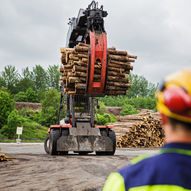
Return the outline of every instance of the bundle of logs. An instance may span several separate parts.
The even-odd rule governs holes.
[[[62,74],[62,79],[64,87],[65,94],[85,94],[86,88],[86,84],[88,72],[88,55],[89,45],[84,43],[80,43],[74,48],[61,48],[62,58],[61,56],[62,67],[59,69]],[[105,95],[126,95],[126,90],[130,87],[129,80],[125,75],[130,73],[134,66],[131,66],[131,62],[134,62],[137,57],[130,55],[125,51],[119,51],[114,48],[110,48],[106,51],[108,51],[107,75],[106,82],[106,86]],[[101,75],[102,63],[98,61],[94,65],[94,77],[93,82],[101,82]]]
[[[122,148],[135,147],[133,148],[148,147],[159,147],[163,145],[164,143],[164,130],[163,130],[159,119],[155,119],[150,115],[145,117],[144,118],[143,122],[141,122],[134,124],[130,127],[129,131],[125,134],[121,136],[120,137],[117,143],[117,147]]]

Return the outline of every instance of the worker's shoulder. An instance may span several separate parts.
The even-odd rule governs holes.
[[[126,183],[126,188],[134,187],[144,185],[164,184],[168,184],[168,182],[175,185],[177,180],[180,181],[178,185],[182,185],[181,181],[185,181],[186,180],[181,180],[183,176],[183,174],[186,174],[188,179],[190,179],[191,177],[191,173],[188,169],[188,166],[191,166],[191,157],[187,155],[184,155],[176,153],[162,153],[158,153],[153,155],[148,155],[140,156],[132,160],[131,165],[127,167],[122,168],[119,172],[124,179],[125,185]]]
[[[119,173],[123,173],[124,170],[126,174],[133,172],[133,173],[137,170],[138,170],[140,174],[140,171],[144,171],[148,174],[149,167],[151,167],[156,170],[156,169],[160,170],[165,169],[160,167],[174,168],[174,166],[173,165],[179,161],[185,161],[183,162],[189,161],[187,162],[191,163],[190,156],[188,159],[188,156],[177,153],[172,153],[162,152],[160,151],[154,154],[141,155],[131,160],[131,165],[121,169]]]
[[[155,154],[151,154],[141,155],[137,157],[135,157],[132,161],[131,159],[130,165],[125,167],[120,170],[119,169],[119,173],[125,178],[128,176],[132,177],[130,176],[133,174],[140,174],[140,172],[145,171],[149,170],[148,169],[146,170],[148,164],[150,166],[152,165],[153,167],[157,165],[157,167],[159,163],[157,162],[161,162],[161,159],[158,158],[161,158],[161,154],[157,153]],[[144,172],[146,173],[148,172]]]

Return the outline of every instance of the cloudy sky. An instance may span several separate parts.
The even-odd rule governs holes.
[[[134,66],[134,73],[145,76],[150,82],[160,82],[163,77],[170,72],[185,68],[191,67],[191,13],[190,9],[191,5],[191,0],[119,0],[115,1],[107,0],[98,0],[99,3],[104,5],[104,9],[108,11],[108,16],[105,20],[105,26],[108,36],[108,46],[114,46],[118,49],[123,50],[127,50],[130,54],[137,55],[138,59]],[[60,64],[60,55],[59,48],[65,46],[66,37],[68,28],[68,18],[77,16],[79,8],[86,8],[91,1],[89,0],[0,0],[1,3],[0,8],[0,73],[6,65],[13,65],[17,67],[19,71],[28,66],[32,69],[35,65],[39,64],[46,68],[50,65]]]

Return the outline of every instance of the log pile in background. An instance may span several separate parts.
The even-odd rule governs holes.
[[[143,122],[144,117],[147,116],[152,115],[150,116],[154,117],[154,119],[158,120],[160,119],[159,114],[157,111],[156,113],[151,110],[145,109],[139,109],[140,113],[136,114],[129,115],[123,116],[117,116],[117,122],[111,125],[114,125],[114,130],[116,134],[116,138],[118,142],[119,138],[119,137],[125,134],[127,133],[125,132],[129,132],[128,131],[132,126],[134,124],[138,123]]]
[[[85,94],[86,88],[87,73],[88,65],[88,54],[89,44],[80,43],[74,48],[61,48],[62,58],[61,56],[62,67],[59,69],[62,74],[62,78],[64,85],[64,90],[66,94]],[[108,57],[108,63],[107,70],[108,70],[106,82],[106,95],[125,95],[127,90],[130,86],[128,78],[125,77],[125,74],[129,74],[132,69],[131,62],[134,62],[137,57],[130,55],[125,51],[119,51],[114,48],[109,48],[108,51],[109,56]],[[102,66],[100,62],[96,62],[94,69],[94,82],[99,82],[101,79],[101,70]]]
[[[117,147],[122,148],[126,148],[133,147],[137,148],[144,147],[159,147],[163,145],[164,143],[164,132],[160,123],[160,120],[155,118],[150,115],[149,115],[145,117],[144,117],[143,121],[138,123],[133,124],[125,134],[121,136],[120,137],[117,143]]]

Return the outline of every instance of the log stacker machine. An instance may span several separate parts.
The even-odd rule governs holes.
[[[81,154],[85,154],[94,152],[98,155],[114,155],[116,147],[116,139],[115,132],[111,128],[114,126],[95,126],[95,107],[96,97],[102,97],[105,95],[105,91],[107,75],[107,36],[104,27],[104,22],[103,18],[107,16],[107,12],[103,10],[103,6],[98,7],[98,2],[92,1],[86,10],[80,8],[77,18],[71,18],[69,21],[69,27],[66,47],[73,48],[80,42],[89,44],[88,59],[88,68],[86,86],[86,95],[66,95],[62,86],[61,93],[60,106],[57,125],[51,125],[49,129],[49,133],[45,142],[45,148],[46,152],[52,155],[62,154],[66,154],[70,151]],[[94,81],[94,65],[97,61],[102,64],[100,81]],[[60,113],[63,106],[63,102],[64,94],[66,98],[67,108],[66,117],[63,124],[60,123]]]

